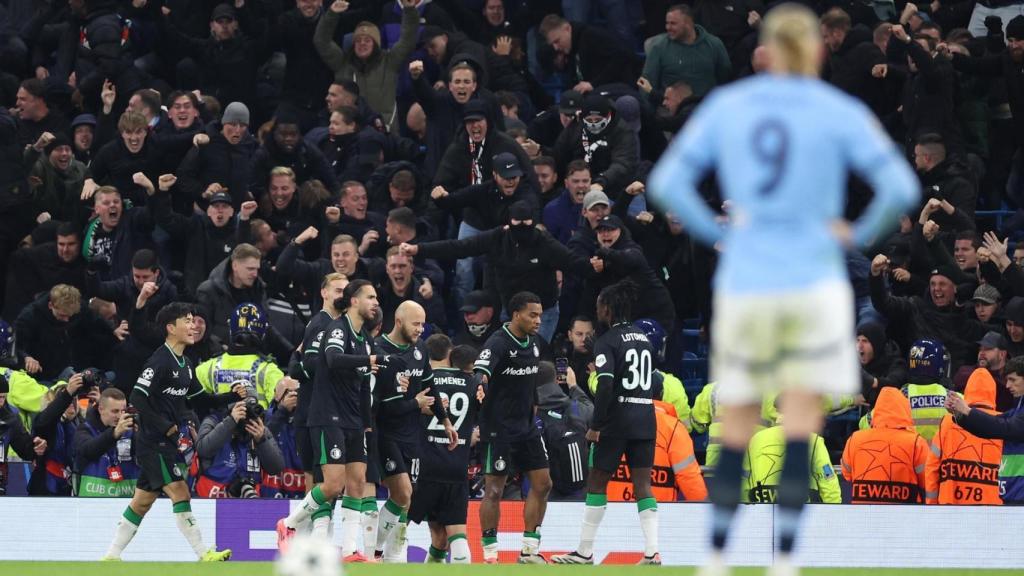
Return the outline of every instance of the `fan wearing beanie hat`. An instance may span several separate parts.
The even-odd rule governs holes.
[[[881,388],[888,386],[893,387],[900,387],[905,383],[907,372],[906,362],[895,345],[890,346],[884,328],[880,323],[868,322],[857,327],[857,350],[862,370],[862,394],[868,403],[873,404]]]
[[[349,2],[342,0],[334,0],[318,22],[313,39],[314,46],[323,61],[334,74],[335,83],[354,79],[371,109],[378,111],[389,130],[394,130],[396,126],[396,96],[399,72],[404,68],[411,52],[415,47],[420,15],[417,9],[417,0],[399,0],[402,10],[399,39],[389,50],[383,48],[381,32],[377,25],[368,21],[359,22],[354,30],[352,47],[344,51],[333,39],[342,16],[349,8]]]

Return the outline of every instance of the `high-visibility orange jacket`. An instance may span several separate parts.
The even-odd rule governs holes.
[[[977,437],[961,428],[948,413],[942,420],[932,443],[926,466],[926,499],[929,504],[940,504],[1001,505],[998,477],[1002,453],[1002,440],[990,440]],[[973,371],[965,387],[964,399],[970,406],[995,415],[996,393],[996,383],[988,369],[980,368]]]
[[[852,484],[851,503],[924,503],[925,467],[929,450],[927,442],[915,432],[909,401],[897,388],[883,388],[878,397],[870,429],[856,431],[847,442],[842,459],[842,471],[844,478]]]
[[[686,501],[701,501],[707,498],[707,490],[699,465],[696,460],[692,441],[684,424],[676,417],[674,408],[669,404],[655,400],[657,431],[654,465],[651,472],[652,480],[652,493],[658,502],[676,502],[678,493],[682,493]],[[633,489],[630,471],[624,457],[607,487],[608,501],[625,501],[634,500]]]

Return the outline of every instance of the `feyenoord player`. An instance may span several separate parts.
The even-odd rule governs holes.
[[[189,490],[180,467],[175,465],[180,440],[190,433],[186,417],[189,410],[186,401],[201,410],[221,407],[245,397],[245,388],[240,384],[234,386],[231,392],[213,395],[206,393],[196,378],[191,363],[183,354],[185,347],[194,343],[193,307],[187,303],[173,302],[164,306],[157,314],[156,324],[165,328],[165,342],[147,361],[132,391],[130,403],[138,409],[139,429],[135,442],[136,458],[141,471],[134,494],[116,529],[116,534],[103,560],[120,560],[120,555],[136,533],[143,518],[162,491],[169,497],[178,527],[201,561],[227,561],[231,555],[231,550],[218,551],[204,547],[200,530],[191,510]]]
[[[651,470],[654,461],[656,426],[652,388],[653,353],[647,336],[631,323],[632,303],[638,295],[637,286],[628,280],[603,288],[597,300],[597,319],[610,328],[596,341],[594,350],[598,381],[593,422],[586,438],[592,442],[590,455],[591,463],[580,543],[575,552],[551,557],[555,564],[593,564],[593,547],[596,535],[607,506],[607,485],[624,455],[631,471],[641,527],[645,542],[644,555],[639,564],[662,564],[657,544],[658,532],[657,505],[651,489]]]
[[[537,336],[543,311],[540,298],[531,292],[519,292],[511,298],[507,307],[512,319],[487,339],[473,367],[485,385],[486,396],[481,409],[480,426],[485,478],[485,492],[480,508],[480,520],[485,563],[498,563],[497,527],[500,517],[500,502],[508,476],[513,466],[528,477],[530,488],[524,511],[524,533],[518,564],[544,564],[547,560],[539,553],[540,539],[539,529],[544,517],[551,483],[547,453],[540,431],[534,424],[537,378],[540,351]]]

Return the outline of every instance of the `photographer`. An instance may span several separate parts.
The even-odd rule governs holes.
[[[204,419],[199,430],[199,438],[196,448],[200,461],[200,472],[196,486],[196,492],[199,497],[242,498],[255,498],[260,496],[263,472],[269,475],[281,474],[285,466],[284,457],[274,438],[263,423],[263,409],[253,396],[230,406],[228,414],[214,413]]]
[[[127,412],[127,401],[123,391],[109,386],[100,395],[99,402],[88,410],[84,421],[77,429],[74,440],[74,469],[77,476],[77,495],[83,497],[127,497],[134,493],[139,471],[133,458],[133,435],[135,423],[135,416]]]
[[[25,460],[30,460],[44,453],[47,447],[47,442],[41,438],[32,436],[27,432],[18,415],[18,410],[6,402],[9,389],[7,377],[0,374],[0,496],[6,495],[8,472],[7,467],[8,447],[12,447],[18,456]]]
[[[72,493],[71,479],[74,439],[77,427],[85,420],[81,417],[78,401],[82,398],[88,397],[93,388],[85,385],[81,372],[71,376],[66,383],[60,383],[51,388],[44,397],[45,408],[34,417],[33,434],[47,441],[48,447],[38,460],[30,480],[29,493],[33,495],[68,496]],[[100,395],[97,389],[94,396]]]
[[[295,410],[298,404],[298,382],[282,379],[275,391],[275,398],[267,412],[267,426],[277,443],[284,457],[284,471],[273,476],[264,469],[263,474],[261,495],[265,497],[286,498],[301,498],[305,495],[306,489],[302,463],[298,454],[294,421]]]

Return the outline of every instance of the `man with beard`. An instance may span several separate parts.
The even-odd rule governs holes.
[[[267,176],[276,167],[289,167],[294,173],[295,186],[299,186],[309,180],[318,179],[330,190],[335,190],[337,186],[334,173],[321,151],[317,148],[308,144],[303,140],[298,119],[284,112],[280,112],[274,123],[270,138],[266,138],[262,147],[257,150],[252,160],[252,178],[249,185],[249,190],[256,200],[260,200],[268,191]]]
[[[580,117],[562,132],[555,144],[554,153],[560,167],[566,167],[571,160],[582,159],[590,165],[593,183],[612,197],[616,197],[635,176],[637,165],[637,139],[630,129],[613,113],[611,103],[604,95],[590,94],[585,97]]]
[[[343,12],[348,11],[349,3],[343,0],[335,0],[320,19],[313,37],[313,43],[324,62],[334,73],[336,82],[346,78],[354,78],[369,105],[383,116],[384,125],[391,131],[397,126],[395,97],[397,88],[397,79],[401,68],[414,48],[419,15],[416,9],[417,0],[401,0],[402,20],[399,41],[389,50],[383,49],[379,27],[370,22],[360,22],[353,33],[353,46],[344,52],[334,41],[333,37]]]
[[[510,206],[508,224],[465,239],[401,245],[402,251],[408,255],[444,259],[453,259],[484,255],[488,256],[485,284],[495,286],[505,309],[513,295],[528,288],[538,296],[544,308],[539,334],[548,342],[553,337],[558,318],[558,294],[557,271],[573,271],[583,275],[587,273],[586,260],[573,258],[567,249],[545,231],[535,227],[535,213],[532,205],[521,201]]]
[[[543,216],[543,222],[549,233],[562,243],[567,244],[580,223],[585,198],[591,187],[591,175],[589,165],[584,160],[574,160],[566,166],[565,188],[561,195],[544,207]]]
[[[975,229],[974,217],[977,200],[977,192],[970,175],[969,168],[956,160],[947,156],[947,149],[942,137],[937,134],[924,134],[917,138],[914,148],[914,161],[924,192],[923,197],[929,201],[927,208],[931,217],[944,232],[958,232]],[[937,200],[942,204],[937,204],[930,200]]]
[[[405,534],[408,522],[406,516],[412,497],[412,478],[416,476],[421,448],[422,425],[418,414],[429,410],[443,427],[452,446],[456,445],[459,436],[450,422],[442,398],[430,386],[433,375],[425,345],[420,340],[426,321],[426,313],[421,305],[407,300],[399,305],[394,314],[394,325],[390,332],[376,339],[375,349],[389,358],[388,365],[381,370],[374,394],[379,403],[375,426],[378,437],[379,466],[382,471],[383,483],[388,487],[388,499],[380,513],[374,559],[390,562],[405,562]],[[397,258],[407,259],[408,257],[396,254]]]
[[[489,179],[479,184],[469,186],[451,193],[442,186],[435,187],[431,193],[431,197],[440,209],[450,212],[461,221],[458,238],[463,239],[500,226],[508,220],[508,210],[511,205],[521,201],[529,204],[534,214],[538,212],[536,192],[529,179],[523,179],[523,168],[513,154],[505,152],[497,155],[492,159],[493,171]],[[474,259],[461,259],[456,264],[455,299],[460,302],[475,286]]]
[[[71,123],[71,131],[75,158],[86,165],[90,165],[93,155],[93,147],[97,121],[94,115],[86,113],[76,116]]]
[[[459,310],[462,315],[462,321],[453,341],[455,345],[470,345],[479,350],[491,335],[501,327],[500,310],[495,310],[493,295],[485,290],[476,290],[469,293],[464,300]]]
[[[558,186],[558,179],[557,164],[553,157],[542,155],[532,159],[532,165],[540,186],[538,193],[541,207],[544,208],[551,202],[562,195],[566,188]]]
[[[99,186],[91,196],[85,196],[83,190],[83,200],[92,199],[94,216],[85,227],[85,236],[83,242],[83,254],[89,265],[99,269],[101,279],[107,280],[130,274],[130,261],[136,250],[149,245],[154,223],[149,211],[144,207],[125,207],[119,190],[110,186]]]
[[[145,206],[147,195],[135,176],[140,173],[152,180],[157,177],[160,164],[161,151],[148,141],[148,126],[144,115],[129,110],[123,113],[118,122],[119,139],[107,143],[98,152],[89,167],[89,176],[85,181],[82,192],[83,199],[90,197],[100,185],[116,187],[121,193],[123,198],[131,201],[134,206]]]
[[[32,146],[25,154],[26,165],[32,166],[28,180],[33,188],[34,206],[40,214],[48,214],[53,220],[72,221],[78,217],[79,205],[79,193],[86,177],[87,167],[74,157],[71,141],[62,133],[57,133],[45,146],[41,151]]]
[[[1005,385],[1006,377],[1005,370],[1007,361],[1009,357],[1007,350],[1008,345],[1005,337],[998,332],[990,331],[978,342],[977,364],[960,368],[953,377],[953,390],[963,392],[968,381],[975,371],[981,369],[987,369],[996,383],[996,409],[1002,413],[1015,407],[1017,402]]]
[[[177,171],[179,193],[192,201],[197,201],[202,205],[216,192],[224,191],[231,195],[233,207],[238,210],[243,202],[253,199],[248,191],[253,172],[252,157],[258,145],[248,131],[250,116],[248,108],[240,102],[233,102],[225,108],[219,123],[211,123],[206,128],[206,132],[195,137],[196,147],[189,151]]]

